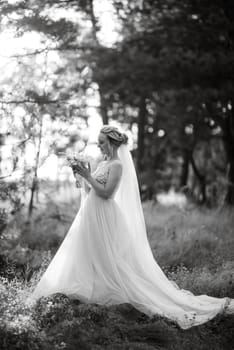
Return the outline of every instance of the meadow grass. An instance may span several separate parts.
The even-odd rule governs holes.
[[[75,198],[70,204],[61,202],[56,204],[50,201],[42,211],[36,214],[30,224],[20,217],[8,228],[11,233],[17,228],[18,234],[12,239],[19,248],[11,256],[15,263],[10,262],[0,280],[0,346],[1,350],[30,349],[70,349],[125,349],[204,350],[233,350],[234,334],[234,317],[221,315],[206,324],[184,331],[170,321],[157,316],[150,318],[139,312],[129,305],[125,304],[109,307],[93,305],[86,305],[58,294],[47,298],[42,298],[33,307],[25,302],[42,274],[67,231],[77,211],[77,203]],[[167,208],[146,201],[143,205],[149,239],[155,258],[169,278],[177,283],[180,288],[187,289],[196,294],[206,294],[219,297],[229,296],[234,298],[234,261],[233,257],[234,239],[234,218],[232,210],[228,208],[216,209],[211,210],[190,206],[182,210],[176,207]],[[25,262],[30,273],[17,274],[14,269],[18,258],[22,266]],[[32,265],[30,271],[29,261]]]
[[[184,210],[174,207],[166,209],[159,205],[152,207],[152,203],[145,203],[144,210],[147,226],[149,240],[156,259],[160,265],[171,268],[182,264],[188,268],[201,267],[217,268],[223,263],[234,260],[234,214],[233,209],[229,208],[217,209],[210,210],[206,208],[192,207]]]

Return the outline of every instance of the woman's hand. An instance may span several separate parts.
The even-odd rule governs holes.
[[[89,163],[87,163],[88,165],[88,167],[85,166],[84,163],[80,162],[76,165],[75,170],[73,170],[74,174],[78,174],[86,179],[88,179],[90,177],[91,173],[91,168]]]

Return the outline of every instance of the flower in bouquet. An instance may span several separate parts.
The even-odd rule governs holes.
[[[77,153],[79,154],[68,155],[67,158],[67,165],[71,167],[74,174],[75,174],[76,178],[76,186],[78,187],[82,187],[82,182],[83,180],[81,176],[79,176],[78,172],[78,168],[81,166],[88,168],[89,168],[89,159],[82,154],[83,153]]]
[[[67,163],[72,169],[75,174],[77,172],[79,167],[82,166],[89,168],[88,167],[89,162],[88,158],[83,155],[78,153],[79,154],[68,155],[67,158]]]

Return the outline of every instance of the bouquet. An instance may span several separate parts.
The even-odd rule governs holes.
[[[81,166],[88,168],[90,167],[88,158],[83,155],[82,153],[78,153],[78,154],[69,155],[66,157],[67,163],[67,165],[71,167],[74,174],[76,178],[76,186],[78,187],[82,187],[83,178],[78,174],[78,167]]]

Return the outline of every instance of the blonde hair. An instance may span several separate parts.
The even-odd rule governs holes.
[[[118,129],[117,127],[112,126],[108,125],[104,125],[100,131],[100,132],[104,134],[109,138],[110,142],[114,144],[114,145],[118,147],[122,144],[126,144],[128,141],[128,137],[125,133],[121,133]]]

